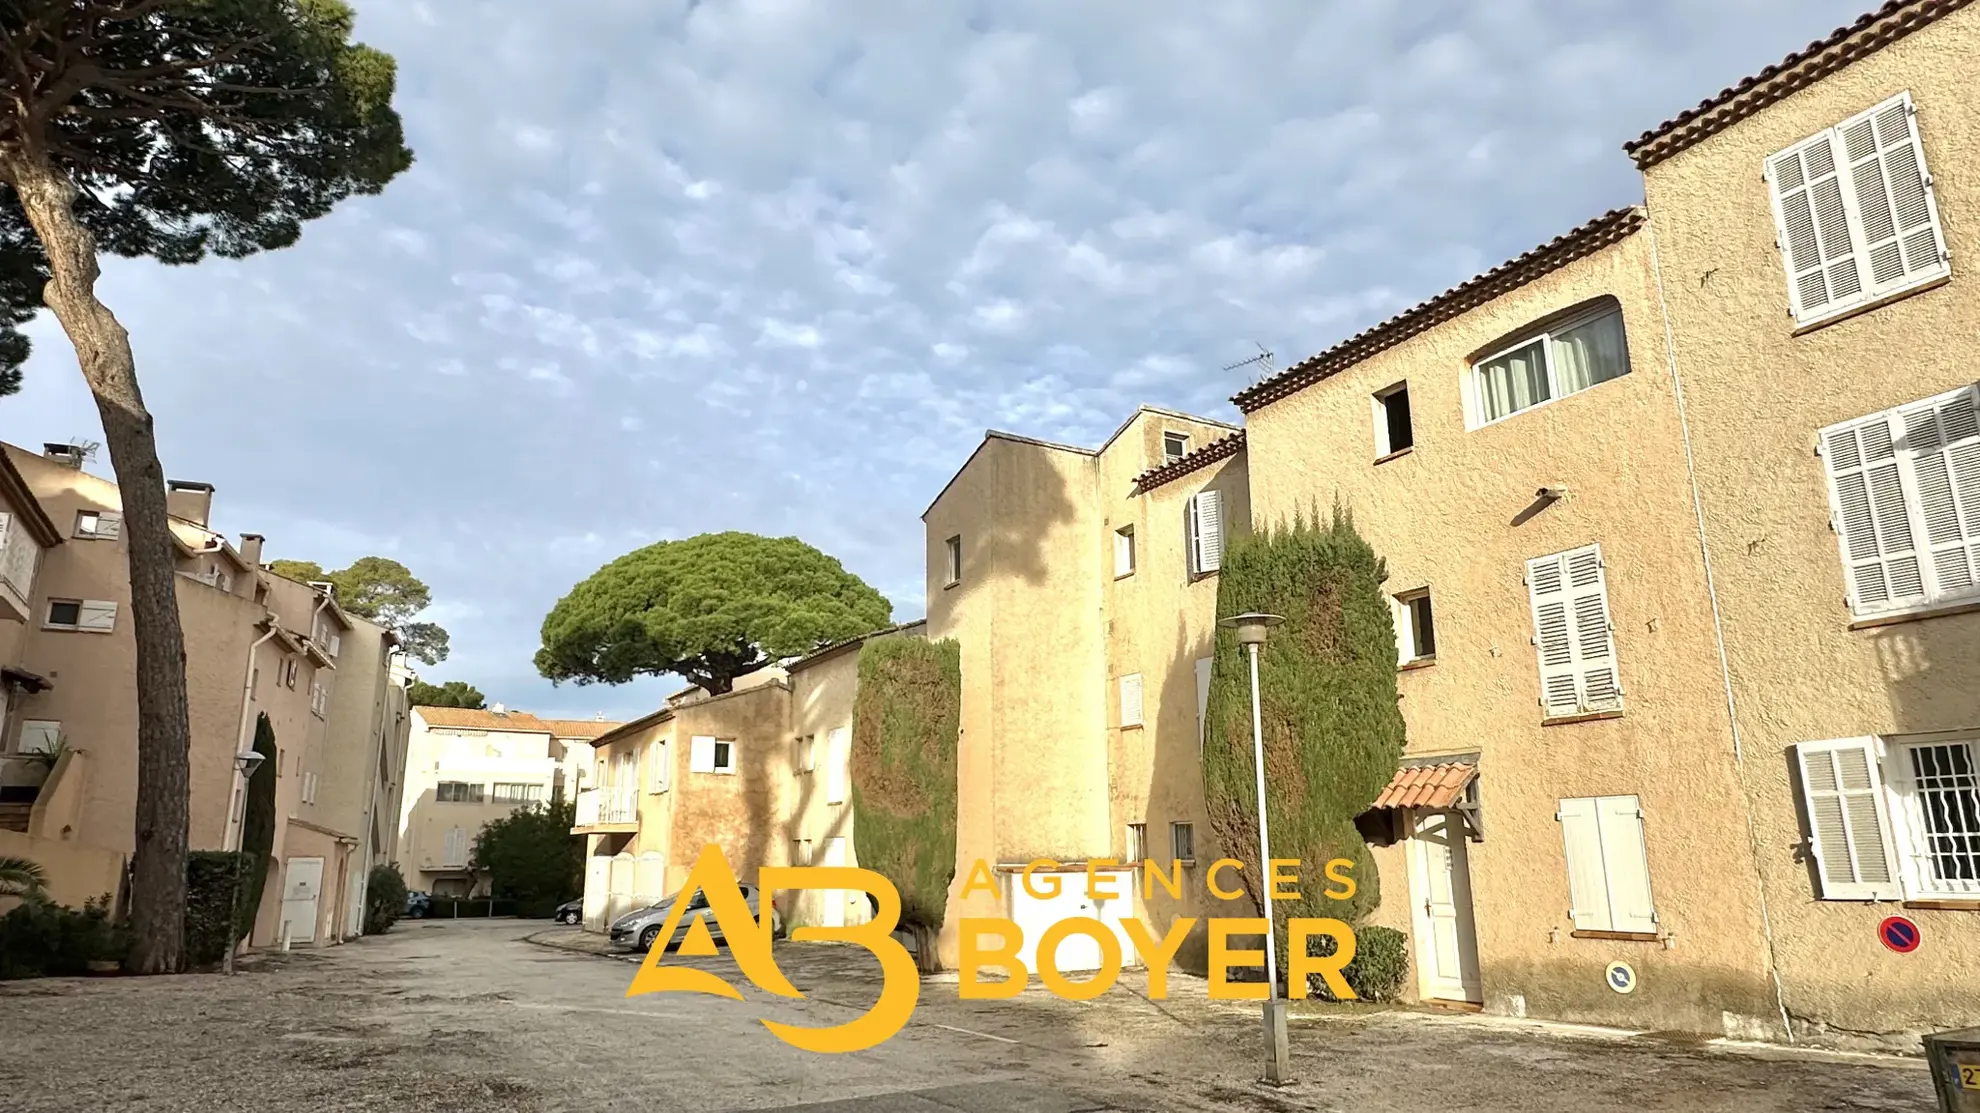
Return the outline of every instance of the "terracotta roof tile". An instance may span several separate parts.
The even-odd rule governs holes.
[[[1664,122],[1623,146],[1639,169],[1647,169],[1810,84],[1962,8],[1973,0],[1894,0],[1794,54]]]
[[[1439,809],[1451,807],[1461,799],[1466,788],[1477,774],[1477,764],[1469,762],[1448,762],[1401,768],[1371,806],[1377,808],[1416,808]]]
[[[529,713],[514,711],[499,713],[489,710],[483,710],[447,707],[419,706],[414,708],[428,725],[454,728],[511,731],[535,733],[552,733],[551,724]]]
[[[558,738],[594,739],[622,726],[623,722],[600,720],[582,720],[544,719],[540,721]]]
[[[1643,225],[1645,215],[1642,207],[1617,208],[1505,263],[1408,310],[1235,395],[1231,401],[1248,414],[1375,355],[1631,235]]]
[[[1206,445],[1177,459],[1142,473],[1135,478],[1135,493],[1145,493],[1218,461],[1234,456],[1245,447],[1245,432],[1240,430]]]

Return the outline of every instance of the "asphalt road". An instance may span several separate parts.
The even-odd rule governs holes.
[[[1709,1045],[1398,1012],[1299,1018],[1293,1028],[1297,1086],[1271,1091],[1256,1085],[1256,1008],[1207,1001],[1200,982],[1176,978],[1170,1001],[1147,1001],[1135,975],[1093,1003],[1071,1004],[1033,990],[1007,1002],[960,1002],[953,979],[927,982],[910,1027],[880,1048],[852,1055],[815,1055],[787,1047],[760,1027],[760,1017],[815,1027],[845,1022],[877,993],[870,962],[857,950],[823,945],[779,945],[779,964],[808,998],[798,1002],[746,989],[744,1003],[681,993],[625,998],[634,968],[628,962],[529,943],[527,937],[569,945],[585,939],[576,931],[514,921],[404,923],[387,935],[332,949],[252,959],[240,975],[0,983],[0,1110],[296,1113],[456,1111],[801,1111],[813,1113],[1093,1113],[1185,1110],[1524,1111],[1677,1110],[1740,1113],[1930,1110],[1930,1085],[1920,1063],[1844,1056],[1739,1052]],[[734,968],[721,958],[697,961],[718,972]]]

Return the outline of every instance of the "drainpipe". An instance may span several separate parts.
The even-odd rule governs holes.
[[[330,604],[332,596],[328,591],[324,591],[319,597],[319,601],[312,615],[309,630],[310,639],[315,640],[317,628],[317,622],[324,609]]]
[[[259,648],[277,635],[279,629],[272,614],[265,619],[269,624],[268,630],[250,646],[244,673],[242,709],[237,735],[237,754],[252,746],[252,740],[249,731],[253,700],[255,661]],[[232,778],[233,790],[230,794],[229,831],[225,843],[228,850],[238,851],[244,821],[245,799],[240,808],[231,807],[235,792],[243,794],[245,786],[239,764],[231,754],[228,759],[234,770]]]

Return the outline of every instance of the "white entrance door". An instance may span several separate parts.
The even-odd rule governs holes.
[[[1069,918],[1096,918],[1112,928],[1121,948],[1124,965],[1131,961],[1132,949],[1120,922],[1131,913],[1132,873],[1111,871],[1096,874],[1095,889],[1116,894],[1114,899],[1096,901],[1089,899],[1086,873],[1034,874],[1033,885],[1047,891],[1055,878],[1062,886],[1057,897],[1036,897],[1027,892],[1020,874],[1009,876],[1011,918],[1024,934],[1017,956],[1028,970],[1038,970],[1038,944],[1051,925]],[[1064,973],[1098,970],[1102,964],[1100,945],[1090,934],[1082,932],[1069,935],[1058,945],[1054,957],[1057,968]]]
[[[582,910],[586,925],[594,930],[602,930],[611,918],[610,912],[612,857],[594,854],[586,858],[586,874]]]
[[[317,936],[317,923],[325,861],[322,857],[289,858],[286,862],[281,917],[287,925],[290,941],[297,943],[314,943]]]
[[[847,923],[847,890],[824,890],[820,895],[823,905],[821,912],[821,923],[828,927],[841,927]],[[825,839],[822,865],[830,867],[841,867],[847,865],[845,840],[842,836]]]
[[[1416,903],[1414,911],[1419,990],[1423,998],[1453,1001],[1482,1002],[1482,982],[1479,974],[1468,865],[1468,846],[1463,818],[1452,812],[1415,813],[1410,851],[1411,891]]]

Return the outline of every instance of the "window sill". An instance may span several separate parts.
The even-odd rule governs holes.
[[[1410,455],[1413,451],[1414,445],[1407,447],[1378,456],[1372,461],[1373,465],[1379,465]]]
[[[1570,933],[1570,937],[1576,939],[1619,941],[1654,942],[1660,941],[1661,937],[1657,932],[1624,932],[1600,930],[1575,930]]]
[[[1540,725],[1544,727],[1566,725],[1622,718],[1623,713],[1620,709],[1571,715],[1543,718]]]
[[[1437,659],[1434,654],[1429,656],[1413,659],[1398,666],[1398,672],[1412,671],[1429,667],[1437,663]]]
[[[1897,611],[1873,615],[1852,621],[1849,625],[1850,630],[1863,630],[1915,621],[1980,612],[1980,600],[1969,600],[1938,603]]]
[[[1902,908],[1912,910],[1959,911],[1980,912],[1980,899],[1949,898],[1951,899],[1920,899],[1903,901]]]
[[[1144,729],[1145,723],[1125,723],[1120,725],[1119,729],[1124,731],[1131,730],[1139,730]]]
[[[1132,578],[1135,573],[1131,570],[1123,573],[1117,573],[1114,578],[1116,582],[1127,579]]]
[[[1946,285],[1952,279],[1949,268],[1946,272],[1919,281],[1915,284],[1892,291],[1805,322],[1798,322],[1790,335],[1797,338],[1915,295]]]
[[[954,580],[950,580],[944,583],[943,590],[947,590],[952,589],[960,585],[961,581],[958,579]]]

